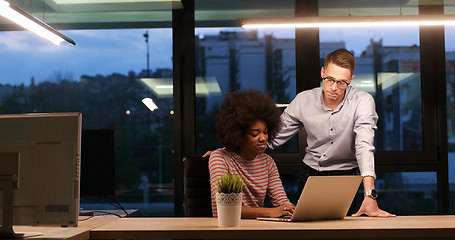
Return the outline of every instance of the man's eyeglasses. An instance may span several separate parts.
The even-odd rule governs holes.
[[[325,77],[324,76],[323,81],[327,83],[331,86],[335,83],[336,83],[338,88],[340,89],[344,89],[350,84],[345,81],[340,80],[336,80],[336,79],[329,77]]]

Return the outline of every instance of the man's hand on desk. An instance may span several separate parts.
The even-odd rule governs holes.
[[[358,212],[354,214],[351,215],[354,217],[358,217],[364,214],[365,214],[371,217],[393,217],[397,216],[395,214],[391,214],[385,211],[381,210],[378,206],[377,201],[369,197],[365,197],[360,208]]]

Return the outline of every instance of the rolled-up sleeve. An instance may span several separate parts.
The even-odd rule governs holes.
[[[378,116],[375,110],[375,103],[373,97],[369,94],[364,94],[361,102],[360,100],[356,111],[355,122],[354,126],[355,142],[355,153],[361,175],[365,177],[366,176],[371,176],[376,178],[375,172],[374,157],[375,148],[374,145],[374,137],[377,126]]]

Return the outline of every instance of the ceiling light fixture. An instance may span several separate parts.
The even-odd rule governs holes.
[[[28,30],[58,46],[59,46],[61,42],[66,41],[73,45],[77,44],[72,40],[51,27],[47,24],[39,19],[34,17],[17,7],[5,0],[0,0],[0,15],[14,22]]]
[[[256,29],[261,28],[312,28],[335,27],[366,27],[389,26],[426,26],[449,25],[455,25],[455,15],[397,15],[395,16],[351,16],[329,17],[306,17],[284,18],[246,18],[242,19],[242,28],[252,28]]]

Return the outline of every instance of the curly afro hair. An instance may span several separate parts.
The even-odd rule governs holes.
[[[232,93],[227,93],[223,102],[220,107],[220,111],[217,117],[216,127],[218,140],[225,147],[233,151],[238,152],[245,136],[248,132],[249,128],[255,121],[260,120],[264,121],[266,123],[268,130],[268,141],[270,141],[274,138],[281,127],[282,124],[280,119],[281,111],[275,104],[274,100],[270,96],[253,89],[248,90],[238,90]]]

